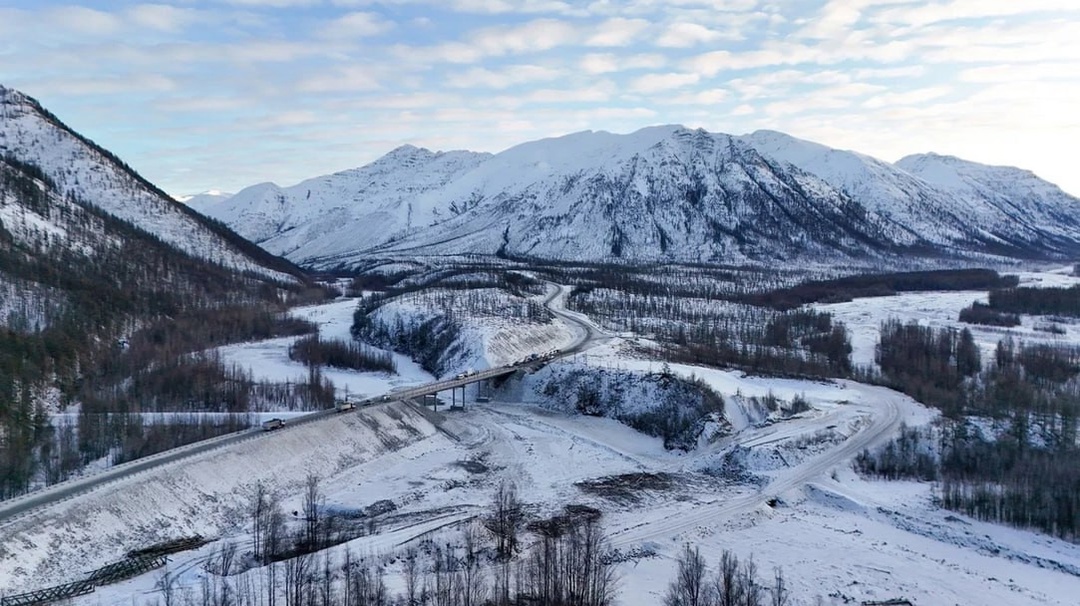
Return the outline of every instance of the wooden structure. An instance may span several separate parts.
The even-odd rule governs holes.
[[[94,592],[94,584],[86,580],[82,580],[62,585],[56,586],[21,594],[0,598],[0,606],[33,606],[50,603],[88,594]]]

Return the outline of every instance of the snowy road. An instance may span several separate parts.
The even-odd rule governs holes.
[[[565,350],[562,355],[578,353],[612,339],[609,334],[583,314],[565,309],[565,303],[573,287],[547,282],[550,291],[543,305],[558,318],[574,326],[581,334],[579,340]]]
[[[691,509],[679,506],[670,511],[660,510],[661,515],[653,516],[639,524],[613,531],[610,536],[613,545],[622,548],[642,543],[669,539],[701,527],[712,527],[725,520],[767,505],[772,499],[782,499],[784,494],[824,475],[831,469],[850,460],[863,450],[881,443],[897,431],[902,421],[900,403],[904,396],[887,390],[851,384],[853,389],[864,391],[862,401],[874,401],[869,424],[837,446],[796,466],[778,473],[769,483],[757,492],[728,500],[714,499]]]

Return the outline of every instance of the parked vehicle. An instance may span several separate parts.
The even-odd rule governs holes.
[[[274,418],[263,422],[262,425],[262,429],[265,431],[272,431],[278,429],[283,428],[285,424],[284,420],[278,418]]]
[[[337,412],[344,412],[356,409],[356,405],[354,402],[346,401],[339,401],[335,407]]]

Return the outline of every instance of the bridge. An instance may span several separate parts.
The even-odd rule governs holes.
[[[260,439],[296,426],[319,421],[341,413],[335,407],[290,420],[281,429],[274,432],[264,432],[259,427],[197,442],[114,466],[92,475],[70,480],[18,497],[0,502],[0,525],[35,510],[94,490],[110,482],[203,453],[251,439]],[[554,314],[582,331],[576,343],[558,354],[524,363],[497,367],[471,374],[466,377],[438,381],[394,392],[359,402],[357,407],[361,408],[386,402],[410,400],[510,375],[519,371],[529,372],[553,360],[572,355],[586,349],[606,336],[583,315],[553,305],[554,301],[568,294],[569,288],[554,285],[543,304]]]

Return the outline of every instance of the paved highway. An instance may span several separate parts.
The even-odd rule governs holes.
[[[268,439],[278,431],[286,431],[299,425],[315,422],[340,413],[332,408],[289,420],[283,428],[270,433],[257,428],[205,440],[111,467],[93,475],[63,482],[23,496],[0,502],[0,526],[38,509],[96,489],[110,483],[196,455],[251,439]],[[525,369],[533,369],[547,360],[538,360],[527,364],[499,367],[479,372],[464,378],[444,380],[422,385],[364,401],[360,406],[370,406],[385,402],[414,399],[489,379],[507,375]],[[607,337],[601,330],[580,314],[565,310],[564,304],[570,288],[549,283],[549,292],[543,303],[554,315],[577,327],[581,334],[577,340],[557,357],[572,355]]]

